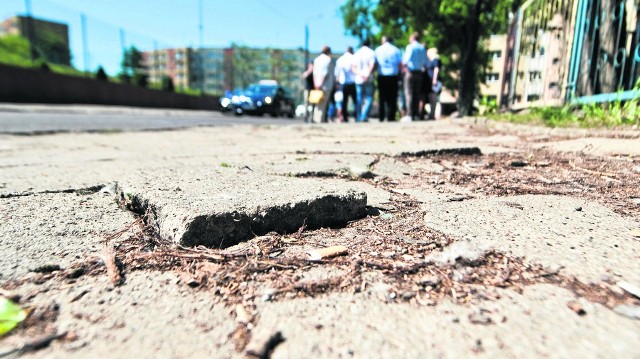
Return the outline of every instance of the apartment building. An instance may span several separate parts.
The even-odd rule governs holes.
[[[232,90],[236,88],[243,88],[262,79],[274,79],[294,93],[302,92],[302,83],[299,76],[303,72],[304,52],[300,50],[252,48],[243,46],[234,46],[227,48],[204,48],[194,49],[190,48],[166,49],[143,52],[143,56],[148,72],[150,82],[159,83],[164,75],[173,79],[174,85],[178,88],[188,88],[200,90],[206,93],[215,94],[221,94],[226,90]]]
[[[41,57],[52,63],[63,65],[70,65],[71,59],[69,44],[68,26],[65,24],[37,18],[21,16],[15,16],[3,20],[0,24],[0,36],[9,35],[14,35],[21,36],[31,41],[36,56]]]
[[[506,42],[507,38],[506,35],[492,35],[485,43],[485,48],[489,56],[489,63],[485,75],[485,82],[480,85],[480,95],[496,102],[500,104],[502,93],[503,69],[504,69]]]
[[[216,48],[203,48],[193,50],[193,60],[190,64],[191,82],[190,87],[194,89],[198,89],[206,93],[216,93],[221,94],[224,90],[224,49]]]
[[[170,77],[173,81],[175,87],[180,88],[186,88],[190,87],[191,79],[191,63],[193,60],[193,50],[189,48],[178,48],[174,49],[166,49],[143,52],[143,58],[149,78],[149,82],[156,83],[160,83],[165,75]]]

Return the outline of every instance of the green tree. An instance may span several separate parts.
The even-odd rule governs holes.
[[[372,36],[372,30],[375,24],[375,20],[369,10],[375,6],[374,0],[348,0],[345,4],[341,6],[340,10],[343,16],[344,25],[347,33],[357,38],[361,41]]]
[[[432,1],[414,0],[394,1],[348,0],[341,10],[346,31],[351,34],[369,34],[375,32],[374,38],[379,38],[383,33],[400,40],[396,42],[399,46],[405,45],[410,32],[417,31],[425,34],[427,47],[438,47],[446,73],[453,72],[458,74],[457,86],[453,85],[454,79],[445,79],[448,88],[458,88],[458,109],[461,116],[471,114],[478,87],[487,64],[487,57],[480,45],[482,40],[493,34],[506,32],[509,12],[516,8],[522,0],[436,0]]]
[[[248,86],[249,84],[254,83],[264,77],[262,69],[265,65],[264,54],[264,50],[249,48],[249,47],[232,44],[233,58],[233,82],[232,87],[235,88],[239,87],[244,88]]]
[[[130,82],[133,78],[133,83],[142,87],[146,87],[148,83],[148,77],[147,77],[142,54],[135,46],[131,46],[130,48],[125,50],[121,64],[121,72],[118,76],[126,82]]]
[[[102,66],[99,66],[99,67],[96,73],[96,79],[102,81],[107,81],[108,79],[106,72]]]

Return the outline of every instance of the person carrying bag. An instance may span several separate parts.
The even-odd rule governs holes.
[[[324,98],[324,91],[319,89],[314,89],[310,91],[308,100],[310,104],[316,105],[322,102]]]

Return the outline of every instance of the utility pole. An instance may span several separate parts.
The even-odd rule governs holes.
[[[123,56],[126,51],[126,49],[125,34],[124,29],[120,28],[120,39]]]
[[[81,16],[82,38],[83,49],[83,53],[84,69],[86,74],[88,74],[90,65],[89,64],[88,42],[87,37],[87,26],[86,17],[84,13],[82,13]]]
[[[200,79],[200,85],[201,95],[204,95],[206,86],[205,81],[205,58],[203,30],[204,29],[203,22],[203,0],[199,0],[199,50],[197,50],[198,56],[200,60],[199,63],[199,67],[198,71]]]
[[[305,63],[303,64],[303,68],[306,71],[309,61],[309,29],[308,24],[305,24],[305,48],[304,59]]]
[[[202,49],[204,45],[203,44],[203,0],[199,0],[199,44],[201,49]]]

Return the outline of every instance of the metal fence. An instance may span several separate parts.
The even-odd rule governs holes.
[[[578,103],[603,102],[635,98],[639,96],[637,85],[640,77],[640,24],[638,20],[640,0],[528,0],[519,10],[509,35],[514,45],[508,63],[512,65],[504,87],[508,93],[508,107],[513,108],[546,105],[556,105],[569,102]]]

